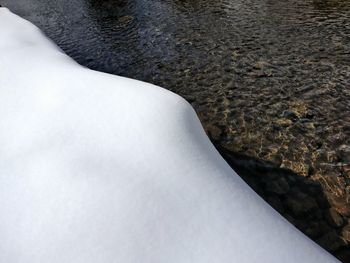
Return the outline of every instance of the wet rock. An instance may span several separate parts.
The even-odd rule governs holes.
[[[337,209],[331,208],[330,208],[325,215],[326,217],[327,222],[332,226],[335,227],[340,227],[344,224],[344,220],[343,219],[336,210]]]

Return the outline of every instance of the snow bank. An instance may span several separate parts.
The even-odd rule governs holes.
[[[0,261],[8,263],[32,263],[45,262],[54,263],[165,262],[169,263],[244,262],[308,263],[337,262],[334,258],[289,224],[253,192],[222,159],[206,136],[195,113],[189,104],[178,96],[164,89],[145,83],[89,70],[80,66],[64,54],[34,26],[4,8],[0,8],[0,236]]]

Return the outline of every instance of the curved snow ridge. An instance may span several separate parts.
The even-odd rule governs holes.
[[[142,82],[90,70],[80,66],[62,52],[33,25],[4,8],[0,8],[0,232],[1,239],[0,246],[1,262],[13,263],[18,262],[34,263],[41,262],[59,263],[158,262],[177,263],[232,262],[307,263],[336,262],[338,261],[292,226],[251,190],[224,161],[207,138],[193,109],[185,100],[167,90]]]

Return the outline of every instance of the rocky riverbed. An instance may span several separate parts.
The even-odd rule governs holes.
[[[14,0],[0,0],[1,3],[37,25],[67,53],[80,63],[91,68],[150,82],[169,89],[185,97],[195,108],[209,136],[227,160],[254,189],[284,216],[305,233],[345,262],[350,262],[350,2],[346,0],[220,0],[216,1],[200,0],[78,0],[74,1]]]

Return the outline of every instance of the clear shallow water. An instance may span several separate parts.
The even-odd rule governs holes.
[[[1,4],[8,7],[21,16],[35,23],[69,55],[82,64],[91,68],[150,82],[171,90],[185,97],[195,108],[207,132],[216,145],[223,147],[234,153],[242,154],[272,163],[276,167],[284,167],[321,184],[329,202],[347,221],[350,216],[350,2],[345,0],[221,0],[217,1],[199,0],[114,0],[101,1],[95,0],[0,0]]]

